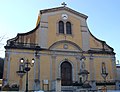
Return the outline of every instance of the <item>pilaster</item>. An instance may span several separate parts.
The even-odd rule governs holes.
[[[37,52],[35,55],[35,65],[34,70],[35,74],[34,79],[35,84],[34,87],[35,90],[40,90],[40,56]]]
[[[116,61],[115,63],[116,60],[114,55],[111,60],[112,62],[112,73],[113,77],[112,78],[115,82],[117,74],[116,69]]]
[[[76,56],[76,62],[77,60],[76,67],[76,81],[79,81],[79,77],[78,74],[80,71],[80,56]]]
[[[50,90],[55,90],[55,80],[57,76],[56,71],[57,70],[56,67],[56,55],[52,55],[50,61],[50,77],[51,85]]]
[[[90,54],[89,61],[90,73],[90,83],[92,87],[91,89],[94,90],[96,89],[96,86],[95,79],[96,81],[95,74],[94,62],[94,58],[92,54]]]

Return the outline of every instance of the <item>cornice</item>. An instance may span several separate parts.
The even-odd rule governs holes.
[[[100,51],[92,50],[88,50],[87,53],[90,54],[107,54],[114,55],[117,54],[112,51],[103,51],[105,50]]]
[[[5,49],[18,49],[31,50],[38,50],[39,51],[46,50],[46,49],[39,47],[41,46],[28,47],[16,46],[4,46]]]

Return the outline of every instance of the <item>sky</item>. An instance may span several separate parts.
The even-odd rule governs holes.
[[[14,38],[17,34],[18,33],[24,33],[30,31],[35,28],[39,11],[40,10],[57,7],[60,7],[62,2],[65,2],[67,5],[67,7],[84,14],[88,16],[87,23],[89,29],[94,36],[101,40],[106,41],[107,44],[113,48],[114,48],[114,52],[116,53],[116,60],[120,60],[120,41],[119,43],[120,37],[120,9],[120,0],[0,0],[0,57],[5,57],[5,51],[4,46],[6,45],[6,41],[9,39]]]

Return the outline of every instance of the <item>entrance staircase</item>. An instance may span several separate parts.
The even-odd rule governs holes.
[[[62,86],[61,88],[62,92],[74,92],[74,87],[72,86]]]

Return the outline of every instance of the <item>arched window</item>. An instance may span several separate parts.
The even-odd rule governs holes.
[[[72,34],[71,25],[71,23],[70,22],[66,22],[66,34]]]
[[[59,33],[65,34],[64,33],[64,22],[63,21],[59,21]]]

